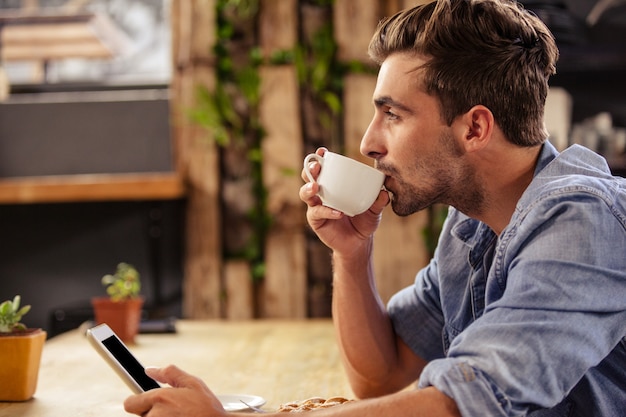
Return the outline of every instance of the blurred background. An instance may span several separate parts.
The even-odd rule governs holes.
[[[136,266],[142,277],[146,319],[172,317],[229,319],[330,317],[331,274],[329,252],[308,230],[298,193],[302,158],[320,146],[361,159],[358,143],[372,116],[371,99],[377,72],[367,56],[367,45],[379,19],[421,1],[381,0],[0,0],[0,301],[18,294],[33,307],[26,320],[30,327],[44,327],[52,337],[93,317],[89,298],[105,294],[99,279],[124,261]],[[580,142],[606,156],[614,173],[624,176],[626,132],[626,1],[544,0],[522,2],[550,26],[562,52],[548,101],[546,123],[557,148]],[[412,282],[415,272],[429,260],[446,207],[435,207],[405,219],[387,212],[376,238],[376,274],[383,299]]]

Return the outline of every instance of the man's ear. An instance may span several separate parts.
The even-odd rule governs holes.
[[[467,152],[471,152],[480,150],[487,146],[491,139],[494,131],[495,123],[494,117],[491,111],[486,107],[482,105],[475,105],[467,112],[460,116],[459,120],[463,134],[461,143]]]

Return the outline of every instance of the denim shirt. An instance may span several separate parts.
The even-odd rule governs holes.
[[[455,400],[463,416],[529,416],[624,417],[626,411],[626,179],[611,176],[604,158],[584,148],[575,145],[560,154],[547,142],[543,147],[533,180],[520,199],[509,224],[499,237],[484,224],[450,208],[433,261],[417,274],[415,284],[401,291],[390,300],[388,310],[396,332],[415,353],[429,362],[419,377],[419,387],[434,386]]]

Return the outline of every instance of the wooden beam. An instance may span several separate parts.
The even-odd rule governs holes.
[[[283,50],[290,50],[297,44],[298,30],[297,26],[298,20],[298,6],[295,0],[261,0],[259,34],[261,47],[265,57],[270,57],[274,53]]]
[[[17,177],[0,179],[0,204],[50,203],[59,202],[75,202],[129,200],[157,200],[182,198],[185,193],[185,188],[181,179],[176,173],[133,173],[129,174],[88,174],[55,176]]]
[[[197,91],[202,86],[212,91],[215,85],[212,48],[215,41],[215,0],[178,0],[172,3],[172,55],[174,70],[172,83],[171,118],[173,124],[174,144],[177,169],[188,183],[186,221],[183,297],[183,313],[186,318],[218,318],[222,316],[223,306],[223,282],[222,275],[223,265],[221,245],[222,240],[220,202],[220,177],[219,150],[209,131],[193,123],[188,116],[190,110],[197,106]]]
[[[380,13],[378,9],[378,4],[369,0],[335,0],[334,6],[334,34],[338,47],[338,53],[339,59],[346,62],[353,61],[358,61],[367,63],[371,62],[368,56],[368,47],[370,39],[375,30],[380,18]]]
[[[307,282],[306,271],[306,244],[304,235],[305,207],[297,195],[302,183],[300,176],[303,154],[301,126],[299,112],[299,91],[295,66],[285,65],[274,67],[261,67],[261,99],[260,117],[267,134],[262,143],[263,157],[263,179],[268,192],[268,210],[273,219],[272,230],[267,237],[266,246],[266,274],[263,287],[265,303],[262,307],[262,316],[271,318],[306,317],[307,308],[306,291]]]
[[[224,262],[224,285],[226,301],[225,312],[225,317],[230,320],[248,320],[254,318],[254,293],[252,277],[249,263],[244,260],[232,260]]]

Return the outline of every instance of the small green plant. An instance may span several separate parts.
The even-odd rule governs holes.
[[[136,269],[130,264],[122,262],[117,265],[116,273],[112,274],[108,274],[102,277],[101,282],[106,288],[107,293],[113,301],[119,301],[138,297],[141,288],[140,279],[140,275]]]
[[[31,310],[31,306],[27,305],[20,308],[20,303],[21,299],[19,295],[16,295],[13,300],[7,300],[0,304],[0,333],[10,333],[17,330],[25,330],[26,326],[20,322],[21,318]]]

